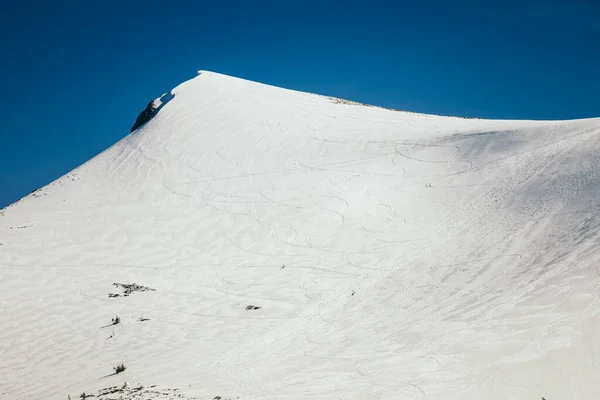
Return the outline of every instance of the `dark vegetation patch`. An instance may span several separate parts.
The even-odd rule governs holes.
[[[331,96],[323,96],[335,104],[341,104],[361,106],[388,110],[397,112],[401,111],[405,111],[405,110],[398,109],[386,107],[378,106],[370,104],[362,103],[350,100],[335,97]],[[454,116],[454,118],[469,119],[477,119],[479,118],[456,116]],[[406,111],[414,114],[425,115],[431,115],[429,114],[422,114],[424,113]]]
[[[159,389],[154,385],[146,388],[142,385],[130,386],[126,383],[122,384],[124,385],[107,387],[99,390],[96,395],[83,393],[78,397],[85,399],[94,397],[101,400],[148,400],[152,399],[157,400],[227,400],[235,400],[234,398],[218,396],[201,398],[193,397],[189,397],[182,393],[180,389],[176,388],[172,389],[167,388]],[[70,395],[67,400],[71,400]],[[240,399],[237,396],[235,399]]]
[[[27,225],[17,226],[16,229],[25,229],[30,227],[34,225],[32,224]],[[16,228],[14,227],[9,227],[8,229],[12,230]]]
[[[126,369],[125,365],[122,363],[114,367],[113,366],[114,374],[118,374],[125,371]]]
[[[42,193],[42,188],[40,188],[33,190],[30,194],[35,198],[37,198],[42,197],[47,195],[47,193],[43,192]]]
[[[111,319],[111,323],[103,326],[100,328],[104,328],[112,326],[117,325],[121,322],[121,320],[119,316],[117,316]]]
[[[128,284],[126,283],[116,283],[116,282],[112,285],[123,290],[123,294],[111,293],[107,294],[111,298],[123,296],[126,297],[135,292],[155,291],[156,289],[151,288],[146,286],[139,285],[135,283]]]

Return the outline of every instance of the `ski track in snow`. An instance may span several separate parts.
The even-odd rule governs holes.
[[[207,72],[173,90],[174,97],[150,122],[76,170],[78,180],[62,178],[42,189],[43,197],[28,196],[0,214],[0,309],[7,311],[0,320],[0,399],[71,398],[127,381],[180,389],[190,398],[293,399],[461,399],[552,398],[595,399],[600,395],[600,378],[596,364],[600,279],[596,210],[596,157],[600,124],[598,119],[558,122],[471,120],[406,113],[334,102],[324,97],[284,90]],[[112,282],[135,282],[157,290],[111,299]],[[111,368],[121,361],[129,367],[122,374],[110,375]],[[106,327],[114,315],[121,315],[122,323]]]

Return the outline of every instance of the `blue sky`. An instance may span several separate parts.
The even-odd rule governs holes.
[[[127,135],[138,113],[149,101],[194,75],[201,68],[285,87],[418,112],[491,118],[564,119],[600,116],[600,3],[596,0],[548,1],[441,1],[333,1],[323,0],[287,1],[237,0],[205,1],[82,1],[64,0],[59,2],[37,1],[7,2],[0,6],[0,208],[59,177]]]

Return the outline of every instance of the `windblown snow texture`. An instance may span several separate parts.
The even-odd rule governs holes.
[[[600,119],[565,121],[508,121],[453,118],[393,111],[277,88],[205,71],[174,89],[159,105],[150,106],[135,132],[70,173],[0,212],[0,399],[66,399],[84,392],[105,398],[140,393],[159,400],[177,392],[181,398],[284,399],[566,399],[595,400],[599,398],[600,267]],[[127,369],[114,374],[120,363]]]

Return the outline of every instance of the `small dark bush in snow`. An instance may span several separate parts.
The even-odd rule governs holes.
[[[126,368],[122,362],[121,364],[120,364],[113,368],[115,372],[115,374],[118,374],[126,370]]]

